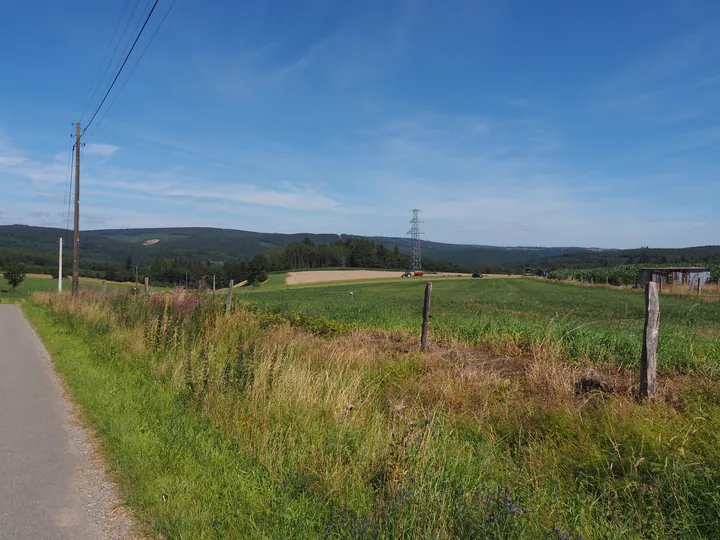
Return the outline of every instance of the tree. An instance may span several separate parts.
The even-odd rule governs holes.
[[[247,266],[247,281],[251,284],[257,284],[263,281],[267,280],[268,258],[266,254],[256,254],[249,262]]]
[[[128,256],[126,260],[126,270],[129,271],[132,269],[133,265],[132,259],[131,256]]]
[[[10,286],[12,291],[23,282],[26,276],[26,273],[24,264],[18,262],[8,261],[3,268],[3,276]]]

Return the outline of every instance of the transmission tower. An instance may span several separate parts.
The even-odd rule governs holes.
[[[407,233],[411,238],[413,242],[413,247],[411,267],[410,270],[415,271],[421,270],[421,254],[420,235],[425,233],[420,230],[419,224],[423,223],[419,218],[420,209],[412,209],[413,216],[410,222],[413,225]]]

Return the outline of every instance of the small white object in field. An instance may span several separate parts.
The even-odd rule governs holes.
[[[352,297],[353,293],[354,292],[349,292],[349,296],[350,294]]]

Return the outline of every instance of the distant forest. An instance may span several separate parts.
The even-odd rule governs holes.
[[[203,277],[211,280],[215,274],[218,286],[224,286],[230,279],[255,281],[268,272],[318,268],[382,268],[407,270],[410,264],[411,242],[405,238],[383,237],[368,238],[333,234],[284,234],[205,228],[167,228],[163,229],[130,229],[81,231],[81,275],[119,281],[134,281],[136,268],[140,282],[147,275],[153,283],[170,285],[199,282]],[[605,250],[571,247],[534,247],[522,248],[451,244],[423,241],[423,269],[427,271],[479,271],[483,273],[522,273],[526,267],[548,270],[598,268],[630,264],[648,264],[709,265],[720,264],[720,246],[707,246],[672,249],[641,248],[624,250]],[[60,236],[65,236],[64,273],[70,274],[72,255],[66,230],[15,225],[0,226],[0,265],[7,261],[18,261],[24,264],[28,272],[57,274],[57,243]],[[151,238],[159,241],[148,245]]]
[[[205,278],[211,280],[214,274],[220,286],[226,286],[229,280],[233,279],[236,283],[246,280],[251,283],[265,281],[269,272],[322,268],[366,268],[407,269],[411,261],[410,256],[400,253],[399,249],[389,250],[382,245],[368,239],[352,238],[327,244],[316,245],[307,237],[301,242],[293,242],[281,248],[265,253],[257,254],[247,260],[229,261],[222,263],[213,263],[176,259],[155,259],[148,268],[147,274],[153,282],[171,285],[185,283],[185,272],[188,272],[188,279],[197,280]],[[425,260],[422,267],[427,271],[463,272],[468,270],[452,262]]]
[[[378,268],[403,270],[409,268],[411,257],[400,252],[397,246],[392,250],[369,239],[352,238],[327,244],[316,245],[307,236],[303,241],[291,243],[267,253],[257,254],[246,260],[234,260],[222,262],[215,262],[186,258],[156,258],[147,266],[137,267],[138,278],[141,282],[148,276],[153,284],[174,286],[172,285],[196,284],[203,280],[209,285],[214,275],[217,287],[225,287],[231,278],[237,283],[246,280],[251,283],[265,280],[269,272],[321,268]],[[118,265],[82,259],[80,276],[102,278],[114,281],[131,281],[135,280],[136,266],[129,255],[124,265]],[[57,260],[52,256],[20,250],[6,250],[0,251],[0,264],[7,260],[19,261],[25,264],[27,271],[38,273],[50,273],[57,278]],[[469,270],[453,262],[423,260],[424,271],[465,272]],[[70,267],[69,261],[65,268],[66,275]]]

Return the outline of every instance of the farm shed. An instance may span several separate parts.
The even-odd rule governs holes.
[[[646,283],[652,281],[659,284],[660,288],[666,285],[686,285],[690,287],[697,287],[699,282],[700,289],[710,279],[710,269],[701,267],[668,267],[666,268],[643,268],[640,272],[640,286],[644,287]]]

